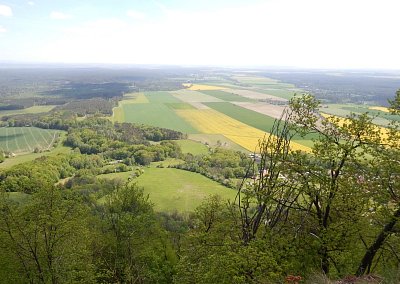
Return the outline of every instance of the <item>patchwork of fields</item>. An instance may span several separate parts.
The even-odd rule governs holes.
[[[288,96],[293,94],[292,87],[267,78],[249,77],[237,77],[239,84],[237,88],[231,88],[235,85],[193,84],[186,84],[186,89],[167,92],[149,92],[126,96],[125,100],[121,101],[118,107],[114,109],[114,121],[122,121],[145,124],[177,130],[190,135],[192,139],[215,146],[215,138],[218,142],[217,145],[225,145],[230,148],[243,149],[253,152],[258,146],[259,140],[263,138],[273,125],[275,119],[279,117],[284,108],[283,104],[287,104],[287,99],[280,96],[275,96],[267,93],[268,88],[273,87]],[[310,139],[306,140],[299,140],[293,143],[293,148],[309,151]],[[242,84],[254,83],[256,87],[244,89]],[[255,81],[248,81],[250,78]]]
[[[0,130],[0,148],[6,151],[16,153],[26,153],[33,152],[34,149],[37,148],[41,150],[49,150],[59,135],[59,131],[55,130],[41,129],[33,127],[2,127]]]

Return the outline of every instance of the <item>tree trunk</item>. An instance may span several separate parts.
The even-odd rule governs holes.
[[[393,230],[393,229],[397,222],[399,217],[400,217],[400,207],[394,214],[391,219],[389,223],[387,223],[380,233],[376,238],[372,245],[368,248],[365,254],[360,263],[356,273],[356,276],[362,276],[365,272],[369,273],[372,265],[373,260],[378,250],[381,248],[385,241],[387,237]]]

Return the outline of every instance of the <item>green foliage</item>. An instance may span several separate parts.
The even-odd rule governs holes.
[[[88,211],[77,196],[69,192],[62,192],[58,189],[53,187],[43,187],[27,202],[23,206],[15,204],[3,192],[0,202],[0,237],[2,241],[1,259],[6,260],[6,265],[0,267],[1,280],[10,283],[91,283],[94,277],[89,250],[90,244],[90,238],[87,223]]]
[[[199,173],[207,177],[219,182],[224,185],[235,188],[237,184],[235,180],[243,178],[248,174],[250,175],[253,173],[246,173],[251,159],[245,154],[238,151],[234,151],[222,148],[217,148],[207,155],[192,156],[194,155],[189,154],[184,157],[185,163],[174,166],[177,168]]]
[[[99,231],[102,237],[97,240],[94,251],[95,252],[96,266],[99,274],[98,281],[110,283],[170,283],[173,270],[173,264],[176,260],[175,256],[162,229],[158,225],[152,207],[142,190],[134,184],[130,186],[119,187],[107,197],[103,206],[97,210],[101,219]]]

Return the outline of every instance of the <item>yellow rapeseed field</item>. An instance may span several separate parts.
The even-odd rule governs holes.
[[[376,110],[389,113],[390,112],[388,108],[384,107],[376,106],[372,106],[374,107],[369,107],[369,109],[374,110]]]
[[[344,123],[348,123],[350,121],[346,118],[345,118],[324,113],[320,113],[323,117],[329,120],[335,119],[338,118],[339,120],[338,122],[341,127]],[[378,130],[379,130],[381,138],[386,139],[388,138],[389,130],[386,128],[381,126],[375,125],[377,131]]]
[[[258,129],[254,128],[223,114],[211,109],[184,109],[180,110],[176,110],[177,114],[185,119],[200,131],[206,134],[221,134],[236,143],[250,151],[254,151],[258,145],[259,139],[262,139],[266,133]],[[294,142],[292,142],[292,146],[293,150],[301,150],[309,152],[310,148],[307,147]]]
[[[198,90],[217,90],[228,89],[225,87],[219,86],[205,85],[199,84],[183,83],[185,84],[181,84],[189,90],[197,91]]]

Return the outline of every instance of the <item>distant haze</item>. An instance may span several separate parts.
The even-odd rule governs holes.
[[[0,0],[0,61],[59,63],[154,64],[245,66],[279,66],[317,68],[359,68],[400,69],[400,44],[398,14],[400,10],[400,0],[250,0],[246,1],[230,0],[182,0],[116,1],[90,0],[86,1],[68,0],[50,1]]]

